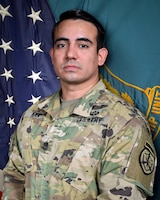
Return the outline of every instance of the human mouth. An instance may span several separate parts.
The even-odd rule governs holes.
[[[63,69],[66,71],[75,71],[79,69],[81,69],[81,65],[78,63],[66,63],[65,65],[64,63]]]
[[[67,71],[77,71],[75,70],[79,69],[79,67],[74,65],[66,65],[65,67],[64,65],[64,70]]]

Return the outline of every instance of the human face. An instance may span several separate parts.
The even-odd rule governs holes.
[[[50,52],[51,57],[55,70],[56,74],[60,77],[61,84],[67,83],[68,84],[79,84],[86,83],[88,84],[93,82],[98,81],[98,67],[104,64],[107,54],[107,50],[104,48],[100,49],[97,54],[97,36],[98,32],[96,27],[92,23],[82,20],[72,20],[68,19],[61,22],[57,27],[55,31],[54,42],[54,46]]]

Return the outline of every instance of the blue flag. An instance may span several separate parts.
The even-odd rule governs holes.
[[[153,200],[160,200],[160,125],[160,59],[160,14],[159,10],[160,6],[160,1],[146,0],[122,0],[124,1],[116,0],[70,0],[65,5],[63,0],[48,0],[55,18],[58,19],[60,13],[69,9],[77,8],[86,10],[96,17],[103,25],[106,31],[106,46],[109,50],[109,54],[105,66],[100,69],[101,76],[108,89],[120,96],[121,96],[133,105],[137,107],[147,118],[151,128],[154,143],[157,151],[158,161],[158,165],[155,180]]]
[[[55,22],[46,0],[20,0],[16,1],[12,0],[0,0],[0,153],[0,169],[3,169],[8,159],[8,146],[10,137],[16,127],[23,112],[30,106],[38,100],[53,93],[60,87],[59,81],[56,76],[50,58],[49,51],[52,46],[51,32]]]

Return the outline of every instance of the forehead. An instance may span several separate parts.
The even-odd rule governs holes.
[[[68,19],[63,21],[56,27],[54,37],[55,40],[58,37],[83,37],[95,38],[97,37],[98,31],[95,25],[90,22],[84,20],[78,19],[74,20],[72,19]]]

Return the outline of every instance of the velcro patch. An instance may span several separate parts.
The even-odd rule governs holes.
[[[143,150],[141,151],[139,159],[140,165],[144,174],[148,175],[152,173],[154,171],[155,163],[155,157],[154,152],[151,146],[148,142],[146,142]]]

